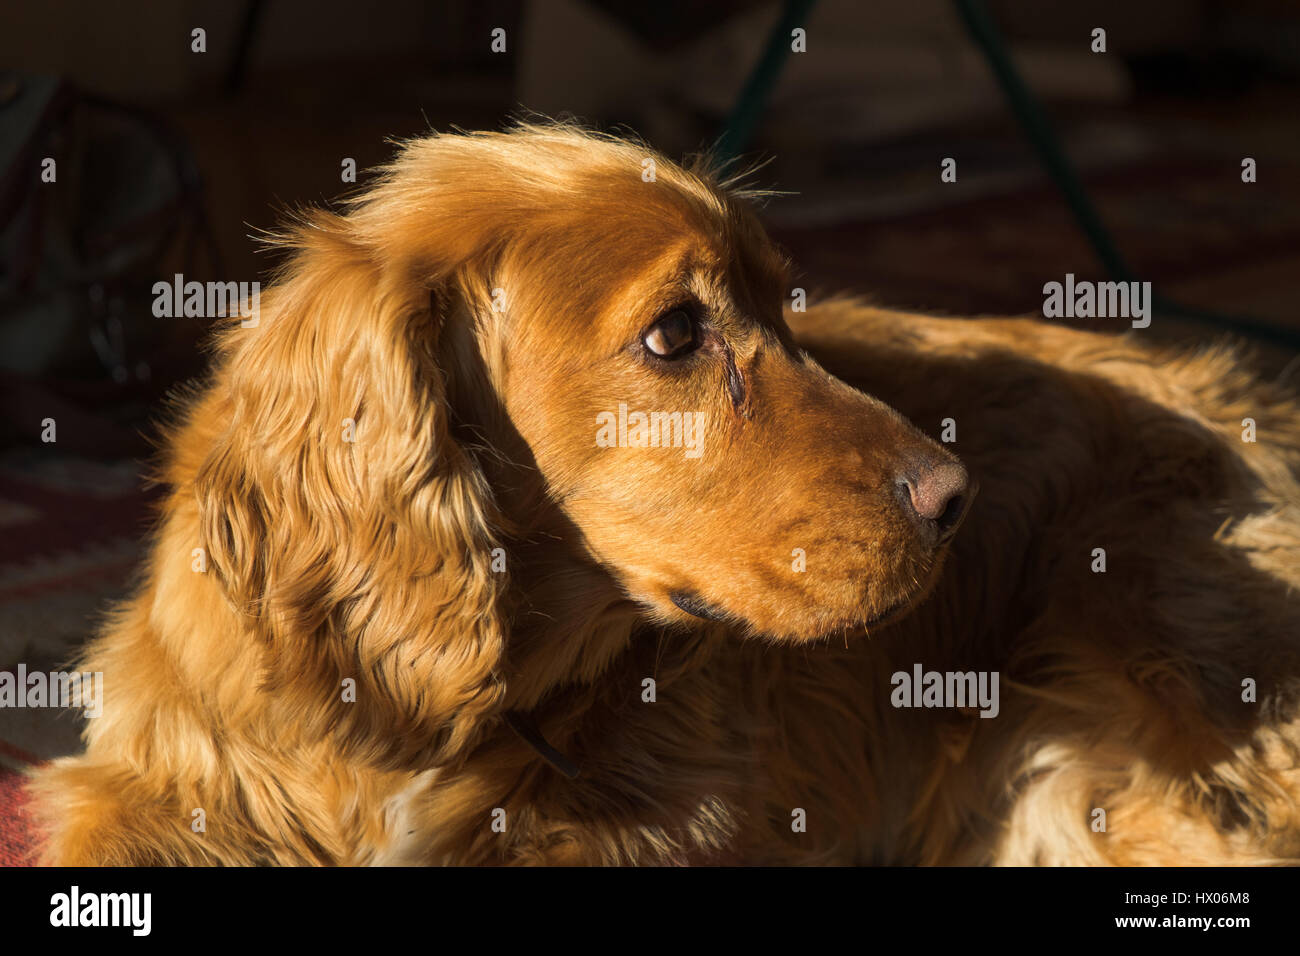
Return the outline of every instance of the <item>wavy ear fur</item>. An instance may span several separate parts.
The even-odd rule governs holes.
[[[267,681],[278,687],[295,717],[369,758],[391,766],[435,765],[468,751],[504,695],[499,671],[506,638],[500,606],[506,575],[491,571],[496,516],[489,487],[475,461],[453,439],[446,400],[450,373],[437,361],[441,322],[430,292],[445,276],[417,276],[357,241],[348,218],[320,212],[288,239],[297,250],[264,300],[257,328],[228,328],[218,341],[222,356],[215,384],[225,421],[195,479],[204,544],[230,602],[267,648]],[[356,703],[344,701],[344,680],[356,680]]]

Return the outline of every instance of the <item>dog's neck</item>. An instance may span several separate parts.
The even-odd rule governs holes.
[[[547,527],[533,527],[508,543],[507,552],[511,566],[509,621],[509,647],[507,653],[507,706],[518,709],[533,709],[550,693],[567,683],[592,684],[599,680],[614,659],[626,650],[643,617],[640,608],[626,598],[609,574],[584,557],[574,529],[562,527],[566,523],[556,515],[557,523]]]

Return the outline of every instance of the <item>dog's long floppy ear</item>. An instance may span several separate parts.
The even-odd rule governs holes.
[[[293,710],[286,717],[338,738],[389,766],[437,765],[468,751],[503,697],[499,668],[506,638],[500,605],[506,576],[493,570],[496,520],[490,490],[475,460],[454,440],[447,401],[450,371],[440,357],[443,317],[437,292],[447,264],[430,264],[418,275],[413,263],[389,262],[357,238],[348,218],[321,212],[290,238],[297,251],[263,301],[256,328],[231,327],[222,334],[215,390],[225,414],[195,481],[204,547],[228,597],[267,650],[267,678]]]

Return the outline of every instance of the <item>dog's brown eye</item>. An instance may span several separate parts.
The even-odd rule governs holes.
[[[692,350],[696,343],[696,335],[695,324],[690,315],[683,309],[677,309],[668,313],[656,321],[645,334],[643,342],[650,351],[661,358],[675,358]]]

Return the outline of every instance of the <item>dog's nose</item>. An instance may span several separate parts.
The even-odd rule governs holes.
[[[953,535],[964,516],[969,500],[969,479],[966,471],[960,464],[945,462],[916,466],[898,477],[896,483],[899,498],[905,513],[939,544]]]

